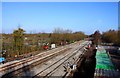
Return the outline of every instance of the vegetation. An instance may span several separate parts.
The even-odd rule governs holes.
[[[17,53],[18,56],[21,52],[22,53],[23,46],[24,42],[24,32],[26,31],[22,30],[24,29],[18,28],[18,30],[14,30],[13,34],[14,42],[13,40],[13,45],[14,49],[13,47],[14,51],[18,52]]]
[[[96,45],[99,45],[101,42],[101,34],[98,30],[94,32],[95,33],[91,35],[88,37],[92,38],[92,43]]]
[[[63,44],[64,45],[66,43],[70,43],[76,41],[78,41],[85,38],[87,36],[82,32],[74,32],[73,34],[71,30],[65,30],[61,29],[57,28],[59,29],[55,29],[51,35],[51,43],[57,43],[58,45]]]
[[[47,44],[50,47],[51,44],[53,43],[57,45],[58,46],[60,46],[72,43],[73,42],[81,40],[87,37],[84,33],[80,31],[78,32],[71,32],[73,31],[66,29],[68,30],[66,30],[59,28],[55,28],[53,31],[53,33],[43,33],[29,34],[25,33],[25,30],[21,28],[16,29],[18,30],[14,30],[12,34],[2,34],[1,40],[2,44],[2,50],[6,50],[6,58],[13,57],[15,57],[15,55],[19,56],[27,53],[31,53],[31,52],[33,53],[37,51],[37,52],[41,52],[43,50],[43,46]],[[102,40],[102,42],[113,43],[120,46],[120,31],[110,30],[102,33],[102,35],[98,30],[93,34],[89,36],[93,38],[93,42],[96,46],[97,45],[101,43]]]
[[[3,43],[2,44],[2,48],[3,46],[2,50],[6,50],[6,58],[18,56],[20,56],[27,53],[36,52],[36,51],[41,52],[43,50],[43,46],[47,44],[48,44],[49,47],[50,45],[50,44],[54,43],[55,44],[58,46],[66,45],[67,44],[80,40],[85,38],[87,36],[82,32],[71,32],[73,31],[66,29],[68,30],[66,30],[59,28],[55,28],[53,31],[53,33],[39,33],[29,34],[25,33],[25,30],[21,28],[16,29],[18,30],[14,30],[12,34],[2,34],[2,39],[1,39]]]
[[[112,43],[116,45],[119,45],[120,47],[120,30],[118,31],[112,30],[108,30],[110,31],[103,32],[102,36],[103,42]]]
[[[120,46],[120,30],[115,30],[117,31],[113,30],[109,30],[105,32],[104,32],[101,34],[98,30],[94,32],[95,33],[89,36],[90,37],[94,38],[92,39],[94,44],[97,45],[102,43],[100,42],[107,43],[112,43],[114,45]]]

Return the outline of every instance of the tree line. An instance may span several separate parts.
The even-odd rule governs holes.
[[[103,42],[110,43],[112,43],[117,46],[120,46],[120,30],[109,30],[105,32],[103,32],[102,37]]]
[[[97,45],[101,44],[102,43],[111,43],[111,44],[116,46],[120,46],[120,30],[110,30],[112,29],[109,30],[105,32],[100,33],[100,31],[98,30],[93,33],[95,34],[92,34],[88,37],[91,37],[94,44]]]
[[[39,33],[29,34],[25,33],[25,30],[21,28],[17,28],[19,29],[14,30],[12,34],[3,34],[2,49],[7,51],[6,54],[7,56],[5,57],[14,57],[16,54],[17,56],[22,55],[28,53],[34,52],[37,51],[43,51],[43,46],[46,45],[50,46],[50,44],[54,44],[53,43],[57,45],[58,46],[60,46],[72,43],[76,41],[78,41],[83,39],[87,36],[82,32],[81,31],[79,32],[72,32],[71,30],[67,29],[67,30],[59,28],[55,28],[52,33]]]
[[[40,52],[44,50],[43,47],[44,45],[48,45],[50,48],[50,44],[54,44],[53,43],[57,45],[57,46],[61,46],[72,43],[76,41],[82,40],[87,37],[90,36],[88,37],[92,38],[94,44],[97,45],[101,44],[103,42],[110,43],[114,43],[116,45],[120,46],[120,31],[111,30],[104,32],[101,34],[98,30],[93,33],[95,34],[87,35],[86,35],[82,32],[81,31],[77,32],[72,32],[71,30],[67,29],[55,28],[52,33],[39,33],[29,34],[25,33],[25,30],[21,28],[17,28],[19,29],[14,30],[12,34],[2,34],[2,50],[6,50],[6,57],[14,57],[16,54],[17,56],[22,55],[28,53],[33,53],[37,51]]]

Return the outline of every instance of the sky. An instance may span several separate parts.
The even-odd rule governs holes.
[[[101,32],[102,32],[106,31],[110,29],[114,29],[117,30],[118,28],[118,3],[116,2],[2,2],[2,32],[5,33],[11,33],[16,29],[19,27],[23,28],[26,32],[27,33],[34,32],[32,33],[45,32],[49,33],[51,32],[56,28],[70,29],[71,30],[74,32],[77,31],[82,31],[86,34],[91,34],[98,30]]]
[[[119,2],[119,0],[0,0],[3,2]]]

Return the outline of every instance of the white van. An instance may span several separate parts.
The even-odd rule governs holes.
[[[55,44],[51,44],[51,49],[57,48],[56,47],[56,45]]]

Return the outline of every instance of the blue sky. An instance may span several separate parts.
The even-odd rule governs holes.
[[[33,32],[51,32],[57,27],[65,29],[69,29],[73,31],[82,31],[86,34],[90,34],[94,33],[95,30],[100,30],[101,32],[106,31],[110,29],[114,29],[117,30],[118,26],[118,3],[116,2],[3,2],[2,5],[2,31],[5,33],[12,33],[14,29],[17,29],[19,25],[28,33]]]

